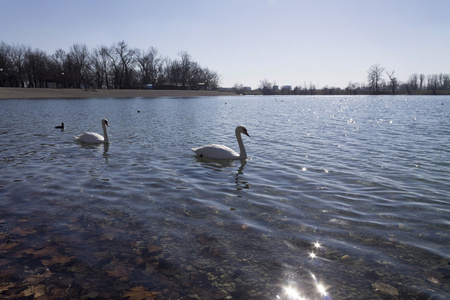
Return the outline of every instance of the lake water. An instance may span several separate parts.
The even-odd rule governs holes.
[[[449,299],[450,289],[450,97],[396,96],[249,96],[245,97],[57,100],[1,100],[0,108],[0,298],[43,297],[58,299],[116,299],[122,297],[132,299],[305,299]],[[220,142],[238,151],[234,130],[237,125],[245,125],[251,137],[243,136],[249,159],[245,161],[209,161],[196,158],[190,148]],[[108,118],[110,146],[84,146],[75,142],[74,136],[86,131],[102,133],[101,118]],[[65,130],[55,129],[62,122],[66,124]]]

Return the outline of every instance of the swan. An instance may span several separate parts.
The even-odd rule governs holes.
[[[247,158],[246,151],[242,139],[241,133],[243,133],[249,137],[251,136],[247,133],[247,129],[243,126],[238,126],[235,131],[236,138],[240,149],[240,153],[238,153],[226,146],[222,145],[215,144],[211,144],[196,148],[191,148],[192,152],[193,151],[200,157],[215,159],[243,160]]]
[[[101,120],[103,131],[104,137],[97,133],[91,132],[86,132],[80,135],[75,137],[76,140],[83,143],[95,144],[104,143],[109,143],[109,140],[106,127],[107,125],[109,128],[108,120],[106,119],[102,119],[102,122]]]
[[[61,123],[61,126],[55,126],[56,129],[64,129],[64,123]]]

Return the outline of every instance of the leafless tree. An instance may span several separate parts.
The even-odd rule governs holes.
[[[412,74],[409,78],[409,79],[406,85],[407,91],[410,95],[413,92],[418,90],[418,74]]]
[[[11,48],[7,43],[1,42],[0,45],[0,87],[1,87],[5,86],[7,81],[11,86],[9,79],[11,68],[10,54]]]
[[[182,80],[181,73],[182,73],[182,69],[181,64],[178,60],[173,60],[175,61],[170,61],[170,64],[169,69],[167,73],[169,74],[169,83],[173,85],[178,89],[181,84]]]
[[[204,80],[205,88],[208,89],[217,89],[219,85],[220,81],[220,77],[218,73],[214,71],[212,71],[207,68],[203,68],[202,70],[203,72],[202,73],[204,77],[203,82]]]
[[[93,74],[96,88],[101,88],[105,87],[109,89],[113,86],[110,79],[111,65],[111,60],[110,49],[107,47],[102,45],[93,50],[91,57],[91,62],[93,70]]]
[[[425,85],[425,76],[424,74],[420,74],[419,77],[419,88],[420,90],[424,90],[425,88],[424,83]]]
[[[162,59],[159,54],[157,48],[151,47],[146,51],[138,52],[137,59],[137,64],[140,70],[141,80],[142,84],[150,83],[156,86],[157,81],[161,74],[162,70]]]
[[[67,55],[65,51],[61,49],[57,49],[55,53],[50,56],[49,61],[49,65],[50,63],[49,69],[52,75],[53,79],[58,85],[58,86],[67,87],[67,82],[65,70],[65,66],[67,63]]]
[[[384,72],[384,68],[383,68],[378,64],[374,64],[368,71],[368,77],[369,85],[372,89],[373,94],[379,94],[379,88],[382,82],[382,73]]]
[[[441,89],[444,90],[450,90],[450,74],[443,74],[442,80],[442,84]]]
[[[137,54],[138,50],[134,48],[130,48],[123,40],[113,45],[109,53],[111,59],[112,65],[114,72],[114,87],[122,89],[127,88],[131,88],[132,86],[134,70],[136,63]]]
[[[349,82],[347,87],[346,90],[353,94],[356,94],[357,88],[358,90],[358,85],[357,83]]]
[[[72,81],[72,86],[78,88],[82,87],[87,88],[89,87],[90,67],[90,56],[89,51],[87,46],[83,44],[75,44],[71,46],[68,54],[69,66],[68,71],[68,75]]]
[[[233,88],[237,94],[241,94],[243,93],[244,85],[241,83],[235,83],[233,87]]]
[[[261,79],[259,87],[264,95],[268,95],[273,93],[273,84],[271,83],[266,79],[262,80]]]
[[[397,87],[398,83],[397,79],[394,75],[394,73],[395,71],[390,72],[386,71],[386,73],[390,81],[391,89],[393,95],[395,95],[395,91]]]
[[[49,59],[44,51],[37,49],[33,50],[29,49],[28,50],[25,55],[26,58],[25,63],[25,68],[27,76],[27,82],[30,87],[36,87],[41,88],[46,87],[46,80],[48,76]]]
[[[179,55],[181,59],[180,64],[180,73],[181,89],[185,89],[188,84],[189,86],[189,79],[191,71],[192,64],[191,61],[191,56],[185,51],[180,51]]]
[[[439,84],[439,82],[438,75],[434,74],[432,75],[427,76],[427,88],[431,91],[433,95],[436,95]]]
[[[10,77],[10,81],[14,80],[16,82],[15,86],[25,87],[25,80],[26,76],[25,71],[26,54],[30,47],[25,46],[16,44],[12,46],[10,52],[9,52],[12,65],[11,66]]]

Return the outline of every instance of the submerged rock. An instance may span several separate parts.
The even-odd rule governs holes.
[[[384,283],[380,282],[376,282],[372,285],[374,289],[386,294],[387,294],[394,296],[398,296],[399,294],[398,290],[394,287]]]

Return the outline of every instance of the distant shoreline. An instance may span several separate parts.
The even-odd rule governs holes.
[[[237,94],[233,92],[210,91],[202,90],[109,90],[101,89],[97,90],[87,89],[62,89],[40,88],[20,88],[0,87],[0,100],[15,99],[77,99],[100,98],[146,98],[169,97],[183,97],[226,96],[237,96]]]

